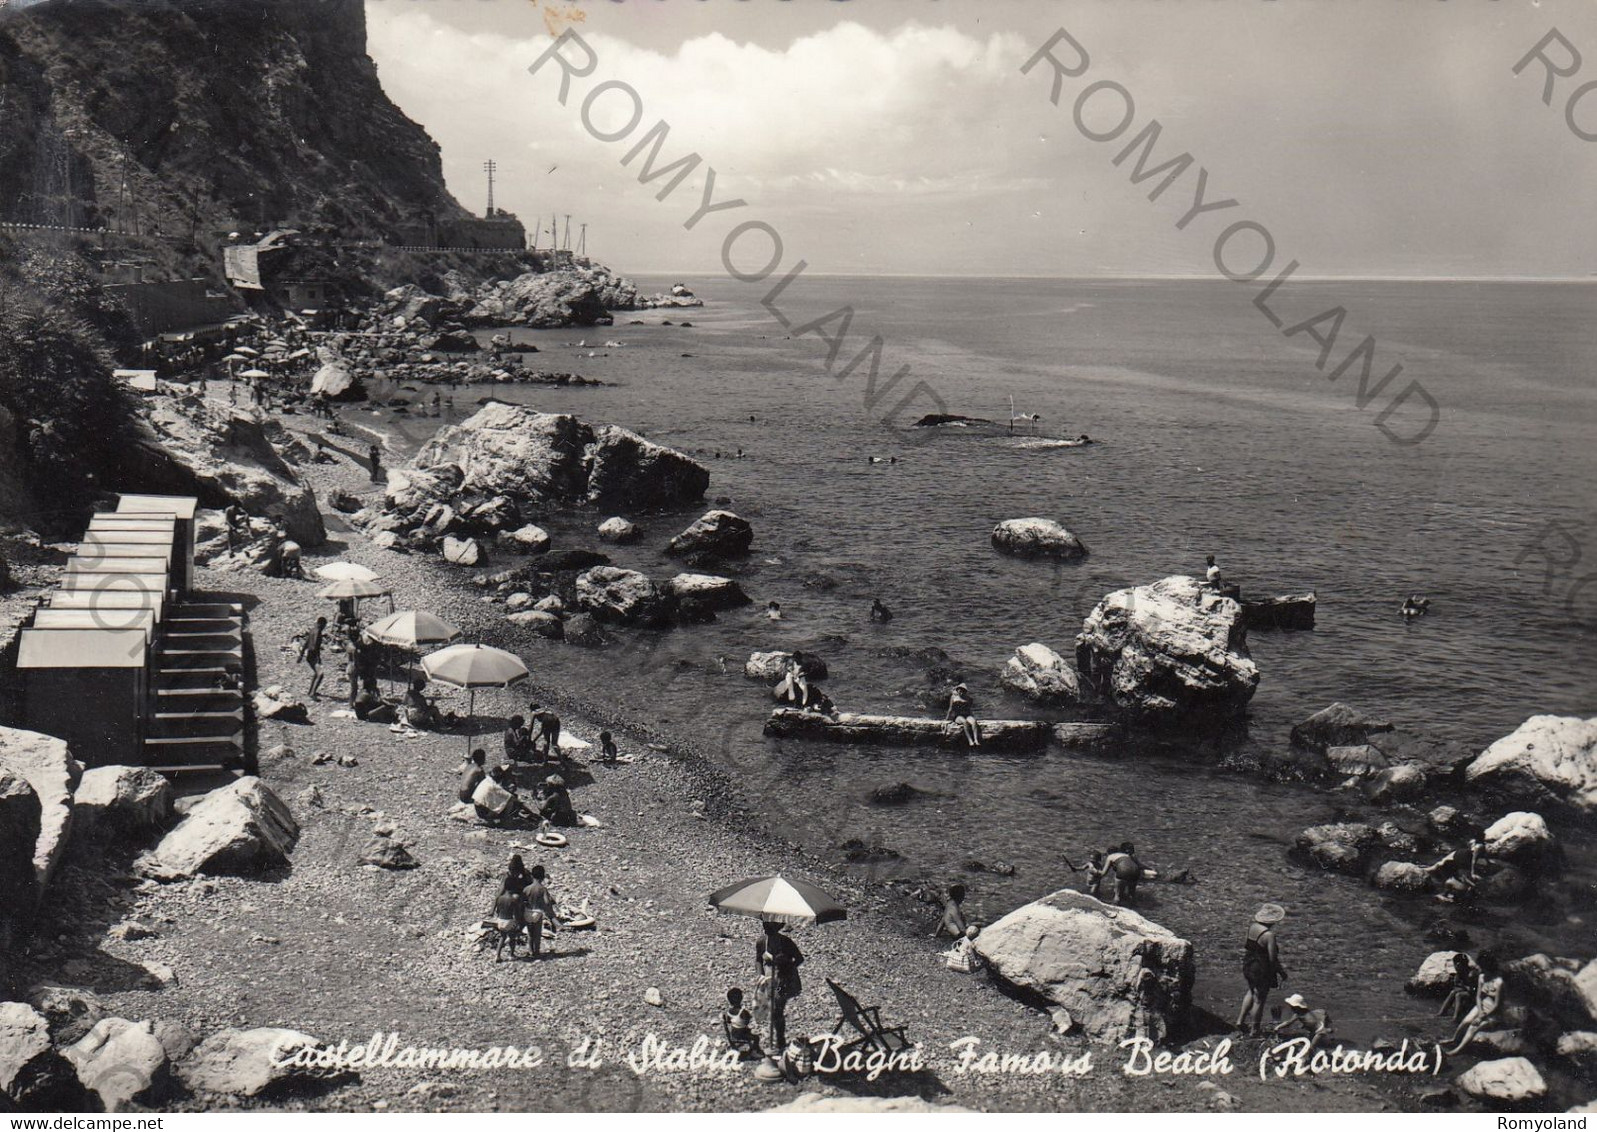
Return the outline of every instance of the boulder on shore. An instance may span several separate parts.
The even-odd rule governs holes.
[[[1413,763],[1404,763],[1378,771],[1372,776],[1365,787],[1366,793],[1372,802],[1383,804],[1414,800],[1422,795],[1427,784],[1427,777],[1423,767]]]
[[[199,874],[231,874],[256,872],[285,864],[298,840],[300,830],[290,811],[277,795],[258,778],[249,775],[210,792],[191,808],[181,822],[152,850],[139,858],[138,871],[160,880],[182,879]]]
[[[508,615],[507,620],[513,624],[529,629],[539,636],[547,639],[558,640],[564,638],[564,624],[557,614],[543,610],[530,609],[517,611]]]
[[[1430,954],[1405,984],[1405,989],[1408,993],[1420,996],[1441,997],[1450,989],[1455,973],[1454,962],[1459,951],[1438,951]]]
[[[1346,747],[1367,745],[1371,735],[1394,731],[1392,722],[1369,716],[1345,703],[1335,702],[1293,726],[1290,736],[1291,744],[1326,754],[1330,747]]]
[[[644,510],[671,507],[703,498],[711,480],[708,470],[681,453],[650,441],[637,434],[613,425],[598,428],[589,455],[588,502]]]
[[[150,1022],[137,1023],[121,1018],[106,1018],[97,1022],[85,1036],[63,1051],[65,1057],[74,1067],[81,1085],[98,1095],[106,1112],[119,1112],[134,1102],[146,1106],[159,1100],[172,1082],[167,1052]]]
[[[602,647],[608,643],[608,638],[599,622],[591,613],[578,613],[564,620],[563,627],[563,639],[567,644],[591,648]]]
[[[551,536],[541,527],[528,523],[512,531],[503,532],[499,537],[502,544],[513,552],[531,555],[541,554],[547,551],[551,544]]]
[[[800,650],[795,652],[775,651],[758,651],[751,653],[744,667],[744,676],[749,679],[774,684],[782,678],[786,671],[789,661],[796,661],[805,678],[811,681],[825,680],[829,673],[826,663],[818,654]]]
[[[1247,651],[1239,604],[1188,576],[1171,576],[1150,585],[1117,591],[1106,596],[1087,617],[1076,643],[1077,666],[1088,684],[1139,723],[1169,726],[1240,718],[1258,686],[1259,674]]]
[[[578,606],[601,620],[614,623],[659,626],[669,622],[670,604],[667,597],[648,577],[637,571],[607,566],[600,566],[587,570],[576,578],[576,602]]]
[[[1546,862],[1557,852],[1557,842],[1541,815],[1533,812],[1517,811],[1503,816],[1485,830],[1484,837],[1488,856],[1534,867]]]
[[[1020,647],[1006,663],[1000,674],[1000,683],[1011,691],[1041,703],[1060,703],[1075,701],[1080,695],[1079,679],[1073,664],[1044,644],[1034,642]]]
[[[679,556],[704,554],[719,557],[736,557],[748,554],[753,538],[753,530],[748,522],[730,511],[712,509],[671,540],[668,546],[668,553]]]
[[[1428,876],[1423,867],[1413,862],[1393,860],[1382,863],[1371,878],[1372,886],[1384,890],[1415,893],[1425,891],[1428,886]]]
[[[1543,806],[1563,806],[1587,816],[1597,815],[1597,717],[1586,719],[1571,716],[1534,715],[1513,732],[1493,743],[1464,769],[1468,783]]]
[[[1137,1036],[1160,1042],[1180,1024],[1189,1007],[1194,971],[1192,944],[1125,907],[1111,906],[1075,890],[1062,890],[1013,911],[980,933],[974,946],[996,976],[1004,982],[1065,1008],[1091,1039],[1113,1043]]]
[[[597,534],[600,539],[618,544],[628,544],[636,542],[641,538],[642,530],[634,523],[622,517],[615,516],[606,519],[598,525]]]
[[[74,799],[75,821],[79,829],[86,831],[133,833],[164,829],[172,819],[174,798],[171,783],[165,776],[147,767],[105,766],[90,769],[84,773]]]
[[[1597,961],[1557,957],[1538,953],[1504,964],[1505,982],[1514,997],[1562,1021],[1567,1027],[1584,1029],[1597,1025]]]
[[[0,1002],[0,1108],[22,1107],[24,1111],[43,1111],[49,1108],[76,1109],[81,1090],[71,1065],[54,1050],[46,1018],[31,1006],[18,1002]]]
[[[1087,549],[1080,539],[1056,521],[1040,518],[1031,517],[1005,520],[996,525],[991,536],[992,547],[1000,552],[1021,557],[1044,557],[1068,560],[1078,559],[1087,555]]]
[[[478,540],[473,538],[458,539],[447,535],[442,541],[442,555],[446,562],[456,566],[473,567],[484,563],[486,556]]]
[[[1501,1103],[1521,1103],[1540,1099],[1546,1095],[1547,1089],[1545,1081],[1532,1063],[1524,1057],[1517,1056],[1481,1062],[1454,1079],[1460,1089],[1477,1099]]]
[[[246,1030],[224,1030],[207,1037],[180,1066],[179,1073],[186,1086],[195,1092],[253,1097],[272,1087],[290,1083],[336,1079],[347,1071],[299,1065],[296,1056],[301,1050],[320,1050],[324,1047],[316,1038],[302,1032],[282,1028],[265,1027]]]
[[[694,620],[713,615],[717,612],[749,604],[751,600],[735,581],[721,576],[693,573],[680,573],[667,582],[667,590],[676,601],[683,620]]]
[[[84,769],[72,756],[65,741],[42,733],[0,726],[0,769],[26,781],[36,796],[40,807],[39,832],[32,856],[35,878],[40,894],[45,890],[66,853],[73,820],[73,799]]]

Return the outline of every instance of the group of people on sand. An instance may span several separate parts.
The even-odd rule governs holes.
[[[740,986],[727,989],[721,1012],[722,1031],[728,1047],[745,1059],[760,1058],[767,1053],[756,1026],[755,1007],[763,1013],[772,1045],[771,1054],[782,1054],[787,1050],[786,1005],[802,993],[802,981],[799,971],[805,957],[779,921],[763,921],[761,936],[756,941],[754,969],[756,980],[752,1004]]]
[[[382,704],[378,688],[378,673],[380,662],[380,646],[365,637],[359,622],[351,613],[340,617],[330,626],[328,617],[320,616],[308,630],[299,636],[298,661],[308,666],[311,674],[305,693],[315,700],[320,700],[328,652],[335,650],[343,654],[348,702],[359,718],[366,718],[373,709],[373,703]]]
[[[506,873],[492,907],[490,923],[494,931],[495,961],[501,961],[507,946],[514,961],[518,944],[525,944],[530,960],[542,956],[545,933],[552,935],[560,931],[561,921],[545,868],[540,864],[527,868],[521,856],[517,854],[511,857]]]
[[[486,749],[476,748],[456,770],[460,777],[457,793],[458,801],[472,805],[478,819],[489,825],[535,824],[542,830],[551,827],[573,828],[581,824],[582,819],[575,807],[564,777],[557,773],[549,775],[536,784],[530,792],[523,794],[510,763],[500,763],[489,768]]]
[[[1503,974],[1497,957],[1485,951],[1475,959],[1460,951],[1453,956],[1453,974],[1439,1015],[1452,1017],[1457,1026],[1440,1051],[1447,1056],[1459,1055],[1498,1016],[1503,1000]],[[1243,940],[1242,972],[1247,987],[1234,1028],[1243,1036],[1262,1037],[1262,1024],[1270,992],[1284,984],[1288,974],[1281,960],[1276,928],[1287,916],[1280,904],[1264,903],[1258,908]],[[1334,1034],[1332,1019],[1326,1009],[1312,1007],[1301,993],[1289,994],[1283,1002],[1291,1013],[1270,1028],[1274,1036],[1307,1036],[1315,1047],[1326,1044]]]

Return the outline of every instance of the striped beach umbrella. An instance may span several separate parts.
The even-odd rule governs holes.
[[[813,884],[800,880],[790,880],[780,875],[745,879],[711,893],[708,902],[722,913],[745,916],[792,925],[817,924],[842,920],[847,917],[847,910],[828,894]]]

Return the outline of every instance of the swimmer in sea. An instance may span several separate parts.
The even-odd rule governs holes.
[[[892,620],[893,616],[891,611],[878,597],[872,600],[870,612],[870,621],[879,622],[885,623]]]
[[[766,616],[773,621],[782,620],[783,616],[779,602],[771,599],[766,608]]]

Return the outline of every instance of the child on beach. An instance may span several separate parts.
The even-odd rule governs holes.
[[[614,763],[619,759],[619,750],[610,731],[606,730],[599,733],[600,751],[599,762]]]
[[[1317,1047],[1332,1034],[1332,1020],[1324,1009],[1311,1009],[1301,994],[1294,993],[1285,998],[1284,1003],[1291,1011],[1291,1015],[1276,1025],[1272,1031],[1277,1035],[1285,1035],[1295,1032],[1310,1039],[1311,1046]]]
[[[760,1051],[759,1042],[753,1030],[753,1015],[744,1003],[744,995],[741,988],[733,987],[728,989],[721,1015],[723,1030],[728,1046],[739,1053],[741,1059],[748,1059],[759,1056]]]

